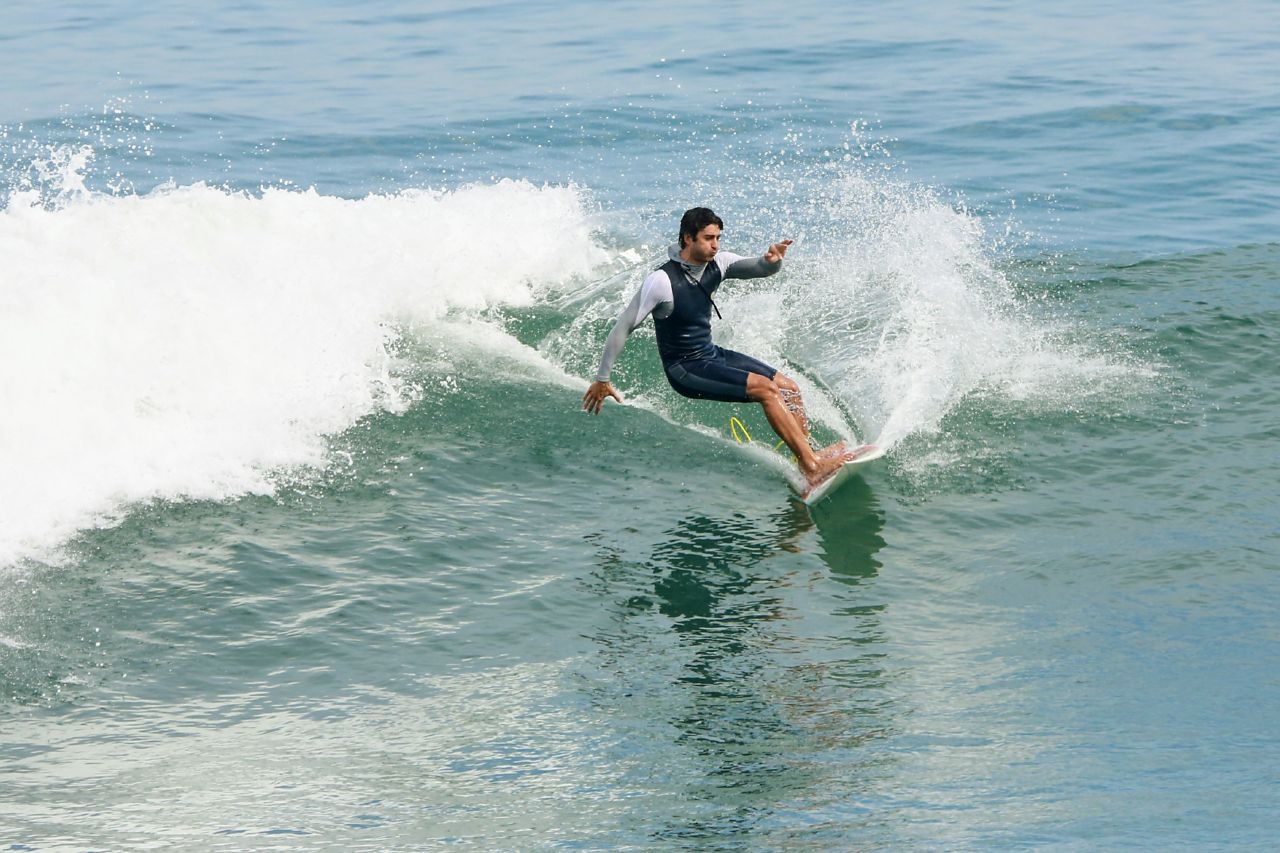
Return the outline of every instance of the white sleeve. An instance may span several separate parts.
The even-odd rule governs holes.
[[[752,258],[746,258],[731,253],[721,252],[716,255],[716,261],[720,264],[724,279],[731,278],[747,279],[771,276],[780,270],[782,266],[782,260],[771,263],[765,261],[763,256]]]
[[[716,254],[714,259],[716,264],[719,266],[722,278],[728,278],[728,269],[734,263],[743,259],[743,257],[734,253],[722,251]]]
[[[633,330],[658,306],[663,303],[674,303],[673,293],[671,281],[665,271],[658,269],[650,273],[645,279],[641,287],[638,315],[632,328]]]
[[[596,376],[596,381],[608,382],[613,365],[628,337],[655,308],[663,317],[670,313],[662,314],[661,305],[674,306],[671,281],[663,271],[657,270],[647,276],[640,289],[620,314],[606,341]]]

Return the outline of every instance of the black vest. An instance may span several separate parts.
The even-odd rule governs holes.
[[[719,266],[714,259],[708,262],[697,285],[691,282],[680,262],[672,260],[658,268],[666,273],[671,282],[674,309],[666,318],[654,320],[659,353],[664,366],[689,359],[710,357],[715,351],[711,340],[710,317],[712,309],[711,295],[724,279]]]

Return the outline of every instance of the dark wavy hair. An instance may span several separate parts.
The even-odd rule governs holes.
[[[710,209],[705,207],[696,207],[685,211],[680,223],[679,242],[681,248],[685,248],[685,237],[695,238],[700,231],[709,225],[715,224],[723,230],[724,226],[722,219]]]

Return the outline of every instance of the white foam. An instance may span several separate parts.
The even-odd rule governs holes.
[[[1049,319],[1035,316],[1019,303],[981,219],[924,187],[853,171],[831,181],[821,221],[812,224],[825,238],[798,247],[789,266],[789,283],[775,317],[789,358],[815,372],[875,443],[890,448],[909,435],[936,431],[944,418],[966,396],[980,389],[1016,399],[1048,398],[1062,404],[1078,398],[1082,389],[1122,383],[1147,372],[1083,345],[1069,343]]]
[[[0,490],[0,566],[25,557],[51,558],[51,550],[78,529],[110,522],[122,508],[152,499],[219,498],[274,490],[273,470],[326,464],[326,437],[379,410],[396,410],[408,400],[390,355],[398,323],[470,321],[487,307],[531,304],[541,289],[588,272],[607,257],[593,238],[581,191],[508,181],[441,192],[423,190],[351,200],[298,191],[268,190],[255,196],[202,185],[163,188],[143,197],[88,194],[73,176],[88,158],[68,157],[68,190],[54,206],[42,205],[34,192],[12,194],[0,215]],[[514,341],[493,331],[494,346],[510,347]]]

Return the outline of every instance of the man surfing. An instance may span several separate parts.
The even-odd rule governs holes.
[[[761,278],[777,273],[792,240],[772,244],[762,257],[749,259],[718,249],[724,222],[709,208],[698,207],[686,211],[681,220],[678,244],[669,247],[669,260],[648,275],[627,307],[621,312],[607,340],[596,377],[583,398],[583,409],[598,415],[607,396],[623,403],[623,398],[609,382],[610,372],[629,335],[652,313],[660,356],[668,382],[681,395],[695,399],[760,403],[771,427],[793,452],[807,483],[806,496],[854,456],[841,441],[817,452],[809,445],[809,424],[797,383],[774,368],[751,357],[712,344],[710,322],[712,311],[721,316],[711,296],[726,278]]]

